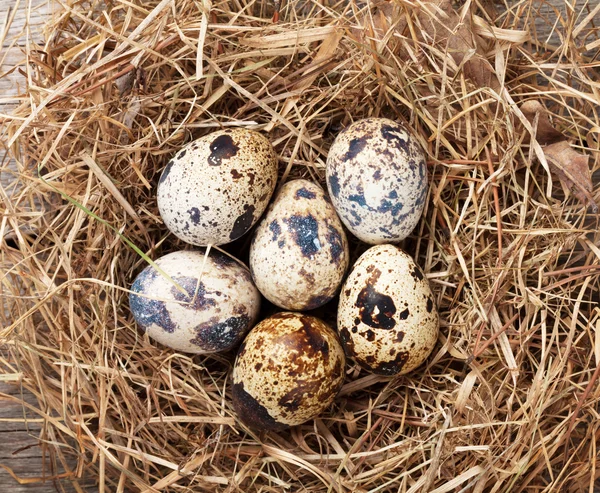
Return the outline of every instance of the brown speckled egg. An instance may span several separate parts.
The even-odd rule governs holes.
[[[248,268],[223,254],[213,250],[205,260],[205,251],[180,251],[168,254],[156,260],[155,264],[175,282],[181,289],[151,266],[146,267],[137,277],[132,286],[130,296],[130,309],[139,327],[147,332],[150,338],[173,349],[184,352],[202,354],[229,350],[236,346],[256,321],[260,307],[260,295],[253,283]]]
[[[385,375],[405,374],[422,364],[434,348],[438,335],[439,320],[437,310],[429,284],[422,270],[407,253],[392,245],[380,245],[369,248],[357,261],[342,287],[338,310],[338,328],[345,352],[364,368],[375,373]]]
[[[159,211],[167,228],[181,239],[191,244],[203,246],[226,244],[244,235],[265,211],[276,184],[278,167],[275,152],[269,141],[257,132],[242,128],[232,128],[211,133],[192,142],[172,158],[165,167],[159,181],[157,193]]]
[[[417,139],[398,123],[384,118],[368,118],[353,123],[337,136],[328,154],[326,171],[328,188],[335,208],[344,224],[359,239],[370,244],[396,243],[407,237],[416,226],[423,212],[428,189],[426,162],[423,150]]]
[[[250,268],[257,287],[266,298],[278,306],[290,310],[310,310],[322,305],[334,297],[341,283],[348,265],[348,244],[342,225],[325,191],[319,186],[307,180],[299,179],[285,184],[256,229],[250,249]]]
[[[298,313],[284,312],[265,319],[252,329],[240,347],[233,369],[233,405],[241,421],[251,428],[276,431],[303,423],[316,417],[331,404],[343,384],[345,372],[345,357],[337,335],[331,328],[318,318]]]

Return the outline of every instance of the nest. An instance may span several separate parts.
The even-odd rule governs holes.
[[[101,492],[266,491],[446,492],[591,491],[598,477],[600,320],[599,301],[600,241],[595,205],[600,193],[590,180],[600,161],[598,90],[600,55],[598,11],[586,2],[473,2],[451,5],[445,1],[395,0],[391,3],[325,0],[290,1],[278,6],[265,1],[183,0],[86,0],[60,4],[44,26],[44,45],[29,42],[21,69],[28,79],[18,106],[2,120],[2,138],[19,171],[6,162],[1,170],[17,180],[3,190],[2,251],[2,371],[21,374],[23,387],[36,395],[43,424],[39,442],[55,468],[47,471],[48,478],[65,477],[81,491],[82,480],[96,482]],[[158,213],[155,196],[157,180],[168,159],[188,141],[224,126],[246,126],[268,134],[280,158],[280,181],[302,176],[323,184],[326,153],[338,131],[353,121],[368,116],[386,116],[407,124],[426,148],[431,185],[425,213],[415,232],[402,245],[427,272],[441,313],[441,335],[429,360],[412,374],[394,378],[370,375],[350,364],[345,385],[331,408],[317,419],[284,432],[256,434],[238,422],[231,407],[229,375],[234,355],[190,356],[156,346],[136,328],[128,308],[128,287],[148,259],[188,247],[166,232]],[[223,248],[241,259],[247,258],[247,237]],[[317,313],[335,321],[335,301]],[[354,240],[351,251],[355,259],[366,247]]]

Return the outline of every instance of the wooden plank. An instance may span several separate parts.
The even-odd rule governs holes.
[[[39,437],[42,426],[39,416],[14,401],[0,397],[0,465],[7,467],[17,476],[24,481],[43,477],[50,478],[55,475],[65,474],[65,470],[59,465],[52,466],[50,458],[42,454]],[[23,493],[54,493],[58,491],[66,493],[76,492],[76,489],[68,479],[49,479],[43,482],[38,481],[27,484],[19,484],[6,469],[0,468],[0,492]],[[21,389],[18,385],[0,382],[0,393],[6,394],[17,397],[32,405],[37,406],[35,395]],[[93,493],[98,490],[93,484],[86,484],[85,479],[79,482],[85,492]],[[75,468],[76,460],[70,461],[69,467]]]

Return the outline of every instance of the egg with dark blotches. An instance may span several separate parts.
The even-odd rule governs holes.
[[[275,151],[267,138],[257,132],[242,128],[232,128],[211,133],[192,142],[174,156],[167,164],[159,180],[157,192],[158,207],[165,225],[175,235],[188,243],[201,246],[226,244],[237,239],[246,233],[260,217],[266,208],[276,185],[278,166]]]
[[[347,355],[352,358],[362,367],[374,373],[385,375],[405,374],[415,369],[425,361],[432,351],[438,338],[439,322],[438,312],[430,286],[422,270],[409,255],[394,245],[377,245],[367,250],[356,262],[342,287],[338,309],[338,328],[341,340]]]
[[[421,144],[401,124],[384,118],[367,118],[351,124],[337,136],[328,153],[326,169],[327,186],[334,206],[343,223],[359,239],[370,244],[396,243],[407,237],[416,226],[423,212],[428,190],[428,181],[425,155]]]
[[[260,307],[260,295],[251,278],[249,270],[242,264],[219,252],[211,250],[205,260],[205,251],[180,251],[168,254],[154,261],[162,273],[151,265],[142,270],[133,283],[129,299],[131,311],[137,324],[154,340],[177,351],[200,354],[213,353],[232,349],[240,342],[256,321]]]
[[[303,423],[316,417],[331,405],[342,386],[345,374],[345,356],[336,332],[318,318],[299,313],[283,312],[265,319],[252,329],[240,347],[235,361],[232,375],[233,381],[232,391],[234,408],[240,420],[250,428],[277,431]]]
[[[284,185],[256,229],[251,245],[249,265],[256,285],[261,293],[270,301],[279,307],[290,310],[309,310],[319,307],[333,298],[338,290],[348,265],[348,243],[341,223],[325,191],[318,185],[303,179],[289,181]]]

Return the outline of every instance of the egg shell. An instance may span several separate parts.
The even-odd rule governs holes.
[[[338,310],[338,329],[346,354],[367,370],[383,375],[406,374],[422,364],[432,351],[438,337],[439,317],[430,286],[422,270],[409,255],[394,245],[379,245],[370,248],[358,259],[347,278],[341,291]]]
[[[233,369],[233,405],[239,418],[249,427],[261,430],[280,430],[303,423],[314,418],[331,405],[343,383],[345,374],[345,356],[336,332],[318,318],[299,313],[283,312],[263,320],[250,332],[240,347]]]
[[[158,183],[157,198],[160,214],[167,228],[179,238],[191,244],[203,246],[224,244],[235,240],[245,234],[264,212],[275,188],[278,169],[276,155],[269,141],[262,134],[243,128],[231,128],[212,133],[193,141],[171,159],[163,171]]]
[[[328,153],[326,169],[327,184],[333,204],[343,223],[359,239],[369,244],[397,243],[408,236],[416,226],[423,212],[428,189],[427,173],[425,155],[419,142],[399,123],[383,118],[368,118],[352,123],[337,136]]]
[[[319,186],[307,180],[300,179],[288,182],[282,188],[256,229],[251,245],[249,265],[257,287],[267,299],[279,307],[290,310],[311,310],[324,304],[334,297],[342,281],[348,265],[348,243],[341,223],[325,191]]]
[[[222,253],[212,250],[205,261],[205,251],[175,251],[156,260],[155,264],[175,282],[184,292],[152,266],[146,267],[137,277],[132,285],[130,297],[130,309],[139,327],[148,333],[150,338],[177,351],[200,354],[219,352],[235,348],[256,321],[260,307],[260,294],[254,285],[248,269]]]

